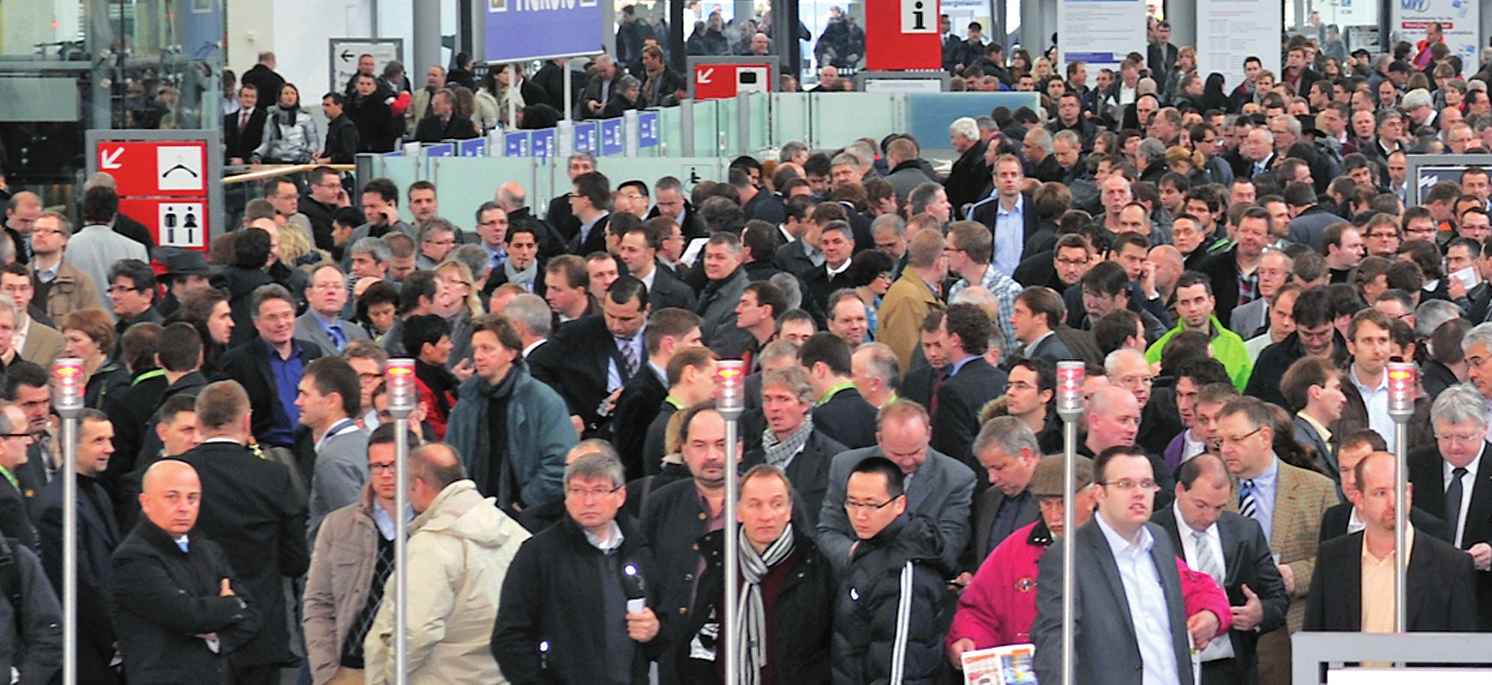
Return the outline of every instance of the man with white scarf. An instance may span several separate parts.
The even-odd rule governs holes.
[[[766,425],[763,430],[761,444],[744,454],[743,465],[750,466],[764,463],[782,469],[793,484],[795,499],[800,506],[799,523],[808,531],[813,530],[828,487],[828,471],[834,456],[846,451],[846,447],[815,427],[812,416],[815,396],[802,367],[796,365],[764,373],[761,387],[762,409]]]
[[[740,524],[738,555],[741,582],[736,629],[726,629],[727,643],[738,650],[738,681],[743,685],[823,685],[830,682],[829,651],[833,597],[838,585],[834,572],[811,538],[811,526],[793,527],[793,486],[781,467],[761,463],[743,474],[738,492],[737,520]],[[723,618],[724,531],[715,531],[701,538],[699,548],[707,564],[699,584],[688,628],[683,632],[689,643],[680,652],[679,673],[693,683],[722,683],[725,654],[719,647],[720,623]]]

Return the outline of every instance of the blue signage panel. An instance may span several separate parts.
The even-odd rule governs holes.
[[[487,8],[485,15],[486,61],[504,63],[572,56],[602,52],[603,47],[601,6],[597,0],[486,0]]]
[[[457,143],[458,156],[465,157],[479,157],[486,156],[487,142],[485,138],[476,138],[462,141]]]
[[[659,145],[659,114],[655,111],[645,111],[638,114],[638,147],[643,148],[653,147]]]
[[[600,154],[605,155],[621,154],[624,150],[622,135],[624,121],[621,117],[599,121],[600,133]]]
[[[426,157],[450,157],[455,155],[455,146],[451,143],[428,144],[422,148]]]
[[[587,122],[574,125],[574,150],[577,152],[585,151],[594,154],[599,153],[598,144],[598,139],[597,124],[594,122]]]
[[[532,155],[542,160],[546,160],[554,156],[556,152],[556,128],[545,129],[532,131]]]
[[[509,157],[522,157],[530,155],[530,133],[526,131],[510,133],[504,135],[504,156]]]

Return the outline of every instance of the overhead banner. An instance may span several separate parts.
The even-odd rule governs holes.
[[[1279,46],[1279,0],[1199,0],[1196,5],[1197,19],[1197,74],[1221,73],[1224,77],[1224,92],[1230,94],[1245,80],[1243,63],[1246,58],[1257,57],[1264,68],[1277,76],[1282,73]]]
[[[598,0],[487,0],[485,35],[485,61],[493,63],[508,63],[600,53],[603,49],[602,14]]]
[[[1480,64],[1479,47],[1479,24],[1480,2],[1473,0],[1393,0],[1391,4],[1391,31],[1396,35],[1396,39],[1408,42],[1415,46],[1426,38],[1426,28],[1433,22],[1441,22],[1445,44],[1451,49],[1451,54],[1460,56],[1468,74],[1475,69],[1471,66]]]
[[[1145,0],[1058,0],[1057,5],[1057,18],[1059,59],[1063,65],[1080,60],[1086,64],[1091,74],[1102,68],[1117,69],[1127,54],[1146,45],[1146,21],[1147,13]]]

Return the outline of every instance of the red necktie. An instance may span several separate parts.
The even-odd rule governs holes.
[[[239,125],[239,133],[242,134],[246,128],[250,113],[248,110],[244,110],[241,115]]]

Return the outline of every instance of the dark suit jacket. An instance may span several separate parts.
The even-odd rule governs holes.
[[[815,427],[852,450],[876,445],[877,409],[866,401],[854,387],[848,387],[838,392],[827,402],[813,409]]]
[[[971,452],[971,445],[980,428],[980,413],[986,403],[1004,394],[1007,380],[1007,373],[990,365],[981,357],[973,357],[956,373],[939,386],[935,400],[936,409],[932,418],[932,447],[963,462],[978,474],[982,468]]]
[[[202,502],[196,529],[224,546],[229,561],[257,601],[264,623],[259,635],[234,656],[235,667],[282,663],[289,658],[286,614],[281,577],[296,578],[305,573],[310,565],[307,544],[307,514],[296,498],[289,470],[285,466],[258,457],[247,448],[234,443],[207,442],[182,455],[181,459],[195,468],[202,483]]]
[[[1140,685],[1142,676],[1142,660],[1120,574],[1112,552],[1095,518],[1076,531],[1075,550],[1077,554],[1074,604],[1075,642],[1074,682],[1113,685]],[[1064,545],[1053,545],[1043,554],[1039,564],[1036,617],[1030,633],[1036,647],[1034,666],[1040,682],[1061,682],[1062,659],[1063,587],[1062,577]],[[1162,582],[1180,685],[1193,684],[1184,601],[1173,543],[1164,531],[1154,524],[1148,526],[1156,542],[1149,552]]]
[[[917,469],[906,490],[906,515],[910,518],[920,518],[937,531],[941,546],[939,557],[942,568],[957,569],[970,535],[970,515],[975,475],[960,462],[929,447],[924,461]],[[844,506],[847,484],[852,470],[860,461],[873,456],[885,456],[879,446],[860,449],[850,449],[834,457],[830,465],[829,486],[819,513],[816,542],[835,566],[843,570],[849,559],[849,550],[856,538]],[[814,425],[820,426],[816,416]]]
[[[626,469],[627,481],[635,480],[645,475],[643,451],[649,425],[657,416],[669,389],[651,368],[643,368],[625,384],[617,402],[613,427],[613,443]]]
[[[596,252],[605,252],[607,248],[606,237],[606,232],[611,215],[607,214],[596,221],[596,222],[582,243],[581,236],[581,225],[577,218],[576,232],[569,242],[569,253],[577,255],[583,259],[586,255]]]
[[[1348,530],[1354,505],[1349,502],[1331,507],[1323,513],[1318,541],[1325,542],[1348,534]],[[1417,507],[1410,509],[1410,521],[1417,533],[1431,536],[1446,542],[1451,542],[1451,534],[1444,520],[1438,518]]]
[[[29,501],[36,495],[35,491],[28,497],[11,485],[10,481],[0,478],[0,535],[16,540],[18,544],[27,548],[39,555],[39,539],[31,517]]]
[[[915,366],[903,376],[898,394],[901,398],[912,400],[925,407],[930,405],[935,376],[938,371],[925,363],[920,366]]]
[[[110,607],[130,684],[200,683],[204,685],[226,685],[233,681],[229,658],[260,631],[262,620],[253,592],[234,570],[222,548],[198,528],[189,533],[189,552],[182,552],[166,532],[144,519],[117,548],[110,565]],[[222,642],[222,654],[215,654],[195,635],[216,632]],[[228,578],[235,597],[220,597],[221,581]],[[284,628],[278,630],[283,642]]]
[[[802,449],[787,466],[786,473],[795,493],[795,509],[793,518],[803,526],[800,530],[811,535],[817,523],[820,510],[829,486],[829,470],[834,457],[848,449],[815,427]],[[759,446],[746,451],[742,464],[743,470],[765,462],[765,449]]]
[[[697,297],[692,288],[660,266],[655,266],[656,274],[653,281],[653,286],[649,291],[649,303],[654,312],[664,308],[677,308],[693,311],[697,308]]]
[[[1038,358],[1046,360],[1054,365],[1060,361],[1067,361],[1079,359],[1055,333],[1039,341],[1032,348],[1022,351],[1017,358]]]
[[[1445,510],[1445,491],[1442,459],[1437,446],[1432,446],[1412,451],[1408,456],[1409,479],[1415,490],[1414,506],[1445,521],[1452,540],[1458,523],[1455,517]],[[1470,497],[1460,548],[1467,549],[1479,542],[1492,542],[1492,460],[1488,456],[1492,451],[1484,445],[1477,477],[1474,483],[1467,479],[1463,480],[1463,497]],[[1476,600],[1480,631],[1492,630],[1492,574],[1479,572],[1475,576]]]
[[[580,222],[572,213],[568,201],[570,194],[567,192],[551,200],[546,211],[545,222],[556,229],[559,234],[567,243],[579,232]]]
[[[225,149],[224,158],[225,162],[232,158],[241,158],[247,161],[257,147],[261,144],[267,115],[266,109],[256,106],[249,116],[248,121],[241,133],[239,129],[240,113],[224,115],[223,126]]]
[[[1304,446],[1308,446],[1316,451],[1316,463],[1323,468],[1326,474],[1340,484],[1340,472],[1335,452],[1327,447],[1321,436],[1311,424],[1297,414],[1293,419],[1294,435],[1297,442]]]
[[[110,558],[123,537],[117,527],[108,495],[94,479],[78,475],[77,511],[79,524],[77,528],[78,646],[79,683],[111,683],[109,664],[115,652],[114,644],[117,639],[109,613],[108,592]],[[63,513],[63,479],[59,477],[47,485],[35,500],[34,509],[42,543],[41,557],[46,573],[58,595],[62,595]]]
[[[968,219],[982,223],[994,235],[999,206],[999,201],[997,196],[992,195],[979,203],[973,208]],[[1022,205],[1024,223],[1023,232],[1020,239],[1023,254],[1017,257],[1017,263],[1024,258],[1024,247],[1038,230],[1039,222],[1034,201],[1030,195],[1025,195]]]
[[[974,517],[972,523],[974,538],[969,549],[976,554],[965,566],[965,570],[976,571],[998,544],[991,545],[989,540],[995,519],[1006,498],[1001,490],[991,487],[974,499]],[[1041,519],[1039,501],[1033,496],[1028,496],[1016,515],[1013,531]],[[975,471],[977,481],[985,472],[982,468]]]
[[[1408,564],[1406,615],[1408,631],[1417,632],[1469,632],[1477,630],[1477,617],[1472,609],[1475,571],[1470,556],[1433,537],[1416,535]],[[1362,631],[1362,605],[1361,600],[1363,531],[1321,543],[1306,607],[1303,631]]]
[[[248,342],[225,353],[220,359],[223,377],[235,380],[243,386],[255,410],[252,416],[252,432],[261,438],[268,431],[273,420],[273,405],[279,401],[276,382],[270,366],[269,351],[262,339],[256,336]],[[321,348],[315,344],[307,341],[297,340],[302,361],[307,364],[323,355]],[[298,411],[295,407],[286,407],[287,412],[292,414]]]
[[[1256,521],[1225,510],[1216,523],[1223,550],[1224,574],[1223,588],[1232,606],[1242,606],[1248,602],[1241,588],[1245,585],[1259,597],[1263,612],[1263,619],[1257,630],[1229,630],[1235,656],[1231,660],[1238,677],[1231,682],[1257,684],[1258,678],[1256,645],[1259,635],[1275,630],[1284,625],[1290,599],[1276,566],[1262,528]],[[1165,507],[1154,514],[1151,521],[1166,531],[1178,556],[1184,560],[1184,549],[1180,535],[1183,528],[1189,536],[1191,529],[1175,519],[1175,507]]]
[[[555,369],[554,385],[566,401],[572,415],[579,415],[584,423],[583,437],[597,437],[597,432],[607,425],[610,416],[602,417],[597,411],[608,394],[607,389],[608,364],[616,359],[624,385],[629,379],[625,363],[601,315],[594,315],[577,319],[560,328],[545,346],[564,362]]]
[[[478,137],[478,132],[470,119],[458,114],[454,114],[444,122],[436,115],[432,114],[420,119],[415,131],[414,139],[423,143],[436,143],[446,140],[464,140]]]

